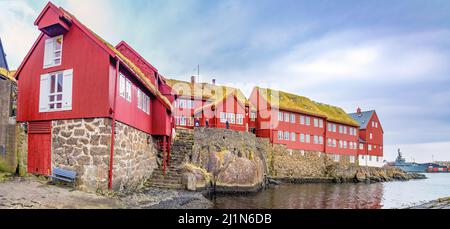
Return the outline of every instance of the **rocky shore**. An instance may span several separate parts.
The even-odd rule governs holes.
[[[445,197],[447,198],[441,198],[425,203],[410,207],[406,208],[409,209],[450,209],[450,197]]]
[[[414,173],[407,173],[397,168],[391,167],[376,168],[372,167],[346,166],[333,165],[326,168],[327,169],[322,177],[270,177],[269,180],[273,180],[286,183],[294,183],[298,184],[309,183],[372,183],[378,182],[399,181],[405,181],[413,179],[426,179],[426,176],[424,174]],[[269,182],[269,184],[274,182]]]

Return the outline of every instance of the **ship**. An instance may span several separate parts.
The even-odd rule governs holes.
[[[427,172],[428,166],[429,168],[429,163],[424,163],[424,164],[412,162],[406,162],[406,161],[403,157],[401,152],[399,148],[398,151],[398,155],[395,161],[392,165],[406,172],[410,173],[414,172],[419,173],[423,173]]]

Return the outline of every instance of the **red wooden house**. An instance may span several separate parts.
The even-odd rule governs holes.
[[[123,42],[115,48],[97,35],[64,9],[48,3],[34,23],[41,33],[21,64],[16,74],[19,83],[18,108],[17,121],[28,123],[28,172],[49,175],[54,167],[61,167],[77,171],[78,177],[77,181],[80,187],[94,190],[108,188],[120,189],[127,185],[135,185],[149,177],[156,166],[156,154],[158,145],[164,150],[169,150],[171,131],[171,102],[160,90],[167,90],[167,86],[161,85],[156,69],[138,61],[136,53]]]
[[[207,83],[196,83],[194,75],[189,82],[171,79],[166,81],[172,88],[175,99],[174,106],[174,112],[176,127],[193,128],[197,120],[200,126],[206,126],[214,128],[226,128],[227,121],[230,129],[240,131],[249,131],[249,114],[248,110],[252,109],[244,95],[239,89],[230,87],[216,85],[214,79],[211,84]]]
[[[299,151],[303,154],[306,152],[319,152],[329,154],[334,160],[339,161],[342,156],[348,157],[349,161],[353,163],[356,161],[357,149],[358,133],[357,129],[358,123],[347,115],[342,109],[337,107],[315,102],[305,97],[270,89],[264,89],[256,87],[250,96],[250,100],[257,108],[256,135],[259,137],[269,138],[272,144],[281,144],[286,146],[286,148]]]
[[[375,110],[366,111],[362,111],[359,107],[356,113],[348,114],[360,124],[359,129],[359,140],[358,153],[359,161],[360,165],[365,166],[382,167],[384,164],[383,155],[383,134],[384,132],[380,122],[377,114]]]

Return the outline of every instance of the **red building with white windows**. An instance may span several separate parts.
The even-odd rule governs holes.
[[[228,120],[229,129],[240,131],[250,131],[249,120],[249,110],[254,109],[248,102],[244,95],[239,89],[215,84],[215,79],[211,84],[207,83],[201,83],[195,82],[195,78],[193,75],[190,82],[171,79],[167,79],[167,83],[172,87],[172,93],[175,99],[174,110],[175,123],[177,127],[188,128],[193,128],[197,120],[199,126],[207,126],[213,128],[226,128]]]
[[[20,66],[16,74],[19,83],[18,87],[20,92],[18,98],[17,121],[28,123],[28,172],[49,175],[55,166],[76,171],[80,188],[95,190],[108,188],[121,189],[126,185],[137,185],[143,180],[149,177],[156,166],[156,156],[158,149],[166,152],[170,151],[172,124],[171,112],[172,108],[170,99],[162,94],[170,90],[155,68],[141,58],[139,54],[124,42],[115,47],[106,42],[65,10],[48,3],[34,23],[41,33]]]
[[[356,113],[349,114],[354,120],[358,121],[360,125],[359,130],[359,141],[358,152],[359,162],[361,166],[367,166],[382,167],[384,164],[383,155],[383,134],[384,132],[380,122],[377,114],[375,110],[366,111],[362,111],[359,107]]]
[[[299,151],[303,154],[306,152],[319,152],[329,154],[335,161],[339,161],[346,157],[352,163],[356,162],[358,135],[358,123],[347,115],[342,109],[337,107],[315,102],[305,97],[270,89],[264,89],[256,87],[253,91],[250,97],[250,102],[255,105],[257,110],[256,135],[259,137],[269,138],[272,144],[281,144],[286,146],[286,148]]]

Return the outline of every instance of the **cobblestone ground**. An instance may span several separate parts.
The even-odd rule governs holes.
[[[128,194],[115,194],[110,196],[84,192],[75,190],[69,187],[51,184],[48,180],[32,176],[30,177],[13,177],[0,179],[0,209],[27,209],[32,208],[68,209],[129,208],[212,208],[212,203],[199,193],[178,190],[156,189],[151,188]]]

